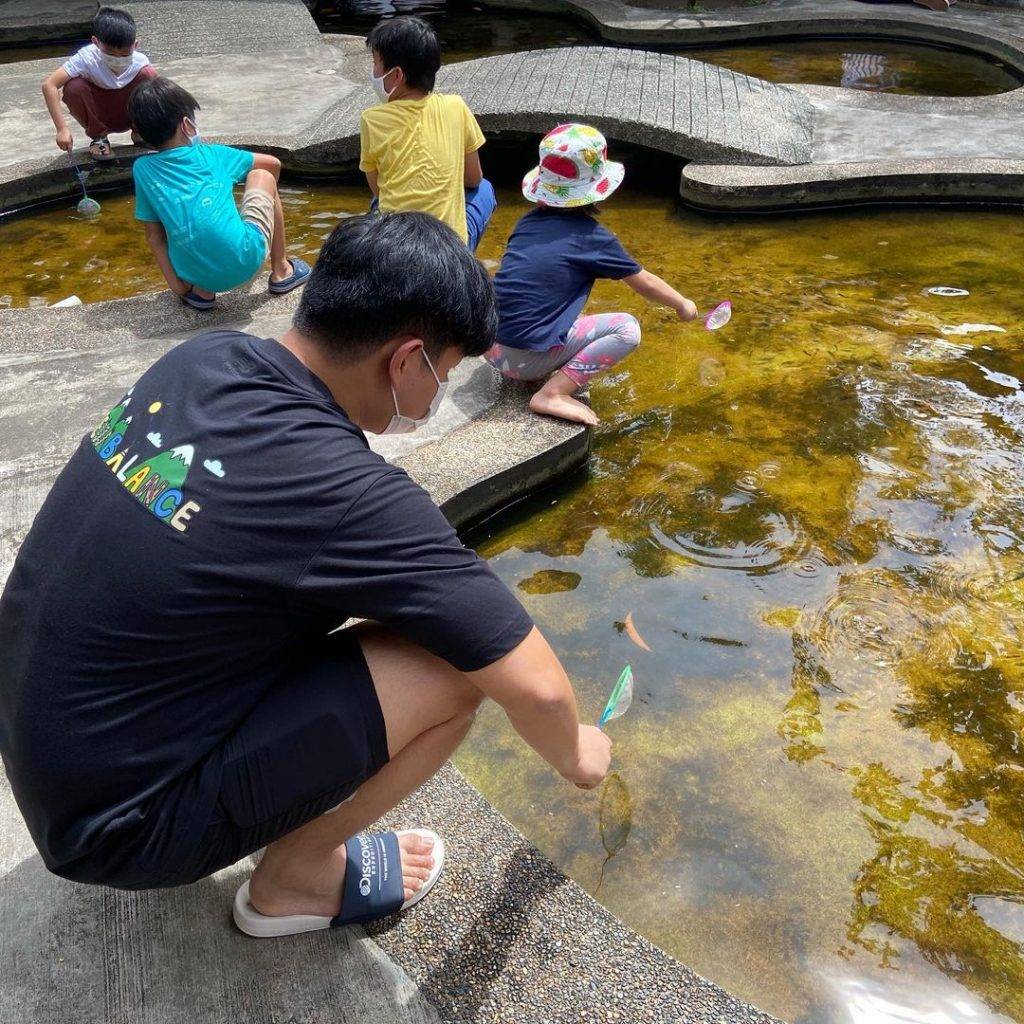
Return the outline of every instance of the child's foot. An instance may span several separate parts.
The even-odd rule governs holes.
[[[274,294],[285,294],[305,284],[311,274],[311,268],[306,262],[298,258],[293,258],[279,271],[272,272],[268,285],[268,290]]]
[[[98,160],[109,160],[112,156],[112,151],[108,137],[101,137],[91,141],[89,148],[90,156]]]
[[[599,418],[591,408],[579,400],[568,395],[553,393],[543,388],[532,396],[529,405],[531,410],[536,413],[581,423],[587,426],[596,426],[599,422]]]
[[[182,302],[194,309],[205,311],[213,308],[215,304],[216,296],[212,294],[202,292],[192,288],[180,296]]]

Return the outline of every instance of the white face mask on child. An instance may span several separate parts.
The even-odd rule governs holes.
[[[437,391],[429,406],[427,413],[421,419],[415,419],[402,415],[398,408],[397,398],[393,385],[391,389],[395,408],[395,413],[381,434],[401,434],[410,433],[423,426],[435,415],[443,399],[448,386],[448,381],[441,381],[425,351],[421,349],[425,360],[438,385]]]
[[[387,71],[381,76],[375,76],[371,69],[370,77],[374,90],[382,102],[386,102],[394,90],[387,90],[384,83],[387,76],[396,69],[392,68]]]
[[[132,63],[132,56],[121,56],[108,54],[104,52],[102,55],[103,62],[110,71],[115,75],[119,75],[128,70]]]
[[[195,146],[202,143],[201,135],[196,122],[192,118],[186,117],[184,120],[185,124],[192,128],[194,132],[194,135],[188,137],[190,146]]]

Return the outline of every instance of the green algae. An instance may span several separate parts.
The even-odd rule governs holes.
[[[578,573],[566,572],[554,569],[539,570],[526,579],[519,581],[517,585],[519,589],[529,594],[544,594],[559,593],[573,590],[579,585],[581,578]]]

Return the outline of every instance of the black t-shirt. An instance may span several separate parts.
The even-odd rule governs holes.
[[[85,854],[138,814],[146,799],[194,767],[232,732],[307,646],[352,616],[379,620],[464,671],[485,668],[517,646],[533,625],[517,600],[455,533],[423,489],[375,453],[323,384],[277,341],[219,330],[185,341],[156,362],[83,442],[59,476],[24,542],[0,602],[0,747],[16,798],[47,865],[55,868]]]

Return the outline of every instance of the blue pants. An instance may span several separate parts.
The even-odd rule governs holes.
[[[483,179],[479,185],[465,190],[466,201],[467,245],[471,252],[475,251],[497,205],[497,201],[493,186],[487,179]],[[370,213],[378,210],[378,199],[375,195],[370,204]]]
[[[471,252],[475,252],[481,238],[497,206],[496,196],[492,185],[485,177],[478,187],[466,189],[466,214],[468,237],[467,244]]]

